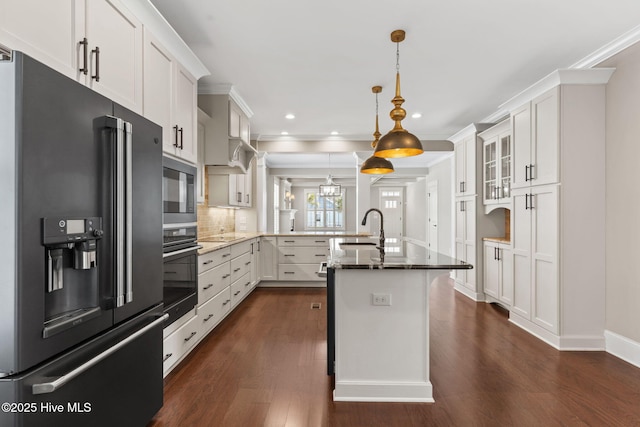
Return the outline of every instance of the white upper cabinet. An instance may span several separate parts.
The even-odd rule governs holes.
[[[559,112],[559,87],[555,87],[513,111],[511,115],[511,122],[514,145],[513,157],[514,171],[513,188],[519,188],[534,185],[543,185],[558,182],[559,178],[559,170],[558,166],[560,121]]]
[[[47,2],[32,0],[3,0],[0,11],[0,42],[11,49],[20,50],[73,79],[77,80],[118,103],[138,113],[142,113],[142,23],[117,0],[66,0]]]
[[[144,35],[144,106],[143,115],[163,127],[163,150],[167,153],[192,163],[197,163],[197,142],[196,138],[197,106],[197,82],[172,56],[150,32],[145,30]]]
[[[163,151],[170,152],[175,151],[175,140],[172,125],[173,88],[174,60],[166,48],[146,29],[144,35],[144,104],[143,113],[145,117],[162,126],[163,130]]]
[[[84,25],[85,5],[85,0],[63,0],[51,1],[31,0],[1,0],[0,5],[0,43],[12,49],[21,51],[37,59],[73,79],[79,79],[78,63],[79,41],[85,37]]]
[[[179,151],[176,147],[176,155],[189,162],[196,163],[197,159],[197,142],[196,138],[197,106],[197,81],[181,65],[176,62],[175,85],[176,90],[175,95],[174,111],[175,125],[174,129],[179,131],[180,140]]]
[[[463,196],[476,194],[476,133],[468,136],[454,146],[456,168],[455,173],[456,180],[455,185],[456,196]]]
[[[512,151],[510,123],[508,119],[479,134],[483,141],[483,199],[485,205],[508,205],[510,201],[511,181],[512,170],[511,163],[511,155]]]
[[[80,46],[80,54],[84,58],[84,47],[89,51],[89,63],[85,65],[88,69],[86,84],[98,92],[118,103],[138,113],[142,113],[142,23],[117,0],[86,0],[85,30],[88,46]]]

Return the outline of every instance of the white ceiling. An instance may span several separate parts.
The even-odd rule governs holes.
[[[395,76],[396,46],[389,38],[391,31],[403,28],[407,39],[400,44],[400,69],[403,95],[408,116],[415,112],[423,113],[421,119],[404,119],[403,126],[422,139],[445,139],[471,123],[483,121],[497,112],[499,105],[556,69],[570,67],[606,44],[635,28],[640,22],[640,0],[466,0],[450,1],[420,0],[327,0],[314,2],[295,0],[184,0],[151,0],[212,73],[199,81],[199,92],[205,93],[230,84],[252,110],[252,138],[260,140],[278,139],[282,131],[288,131],[290,138],[320,140],[336,130],[347,140],[371,140],[374,128],[375,100],[370,88],[375,85],[384,86],[379,98],[380,129],[384,135],[393,125],[389,116]],[[287,113],[295,113],[295,120],[284,119]]]

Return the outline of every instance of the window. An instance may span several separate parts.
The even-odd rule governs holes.
[[[305,192],[305,229],[312,230],[344,230],[345,226],[345,220],[344,191],[336,195],[322,195],[315,189],[307,189]]]

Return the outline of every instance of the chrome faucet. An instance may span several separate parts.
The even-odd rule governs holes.
[[[378,212],[378,213],[380,217],[380,238],[379,249],[384,252],[384,246],[385,240],[384,231],[383,216],[382,212],[378,209],[374,208],[370,208],[365,214],[361,224],[366,226],[367,217],[370,212],[374,211]]]

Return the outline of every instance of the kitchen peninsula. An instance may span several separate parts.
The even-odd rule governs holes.
[[[454,269],[470,269],[474,266],[429,250],[423,246],[405,240],[399,253],[392,252],[385,254],[379,250],[376,240],[365,238],[335,238],[330,240],[330,256],[328,262],[327,296],[328,312],[328,374],[335,373],[334,401],[434,402],[429,372],[429,286],[436,277]]]

